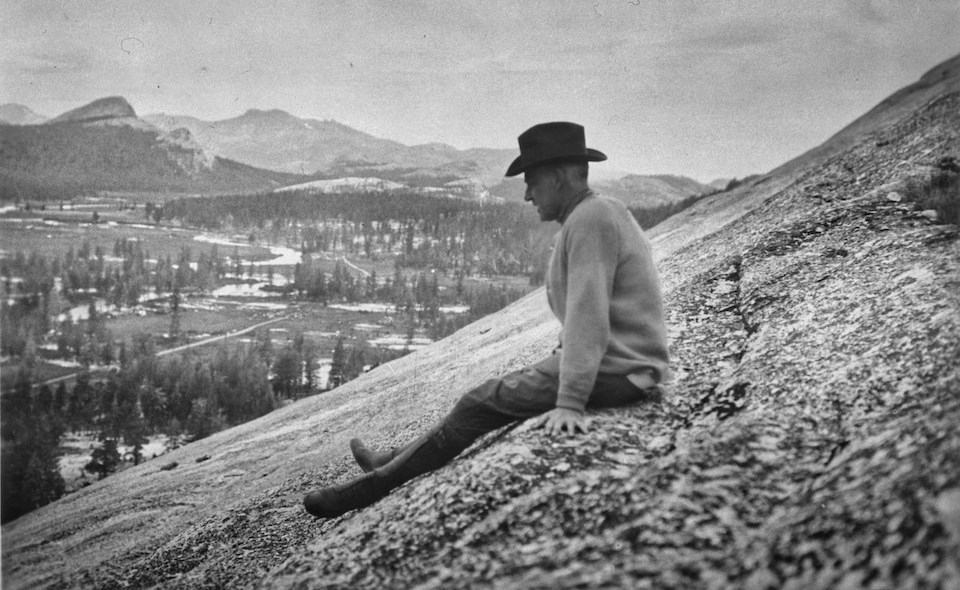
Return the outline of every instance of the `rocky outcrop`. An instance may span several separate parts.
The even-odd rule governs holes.
[[[160,137],[161,143],[167,146],[168,157],[182,170],[192,175],[198,175],[204,171],[212,168],[216,161],[216,157],[204,150],[196,141],[188,129],[184,128],[178,128]]]
[[[118,474],[3,527],[4,582],[12,587],[416,587],[891,588],[952,588],[960,584],[960,240],[956,225],[939,225],[920,212],[904,185],[960,159],[960,93],[947,91],[866,135],[861,142],[753,187],[763,195],[742,208],[743,191],[715,197],[693,211],[711,231],[681,234],[668,225],[651,232],[665,285],[675,377],[659,395],[631,408],[596,412],[590,435],[552,439],[525,425],[491,434],[447,467],[404,485],[374,506],[328,521],[312,520],[299,505],[304,492],[360,473],[347,456],[347,439],[359,433],[379,447],[405,442],[440,417],[466,387],[548,354],[558,330],[539,292],[435,345],[381,367],[326,395],[308,398],[262,418],[174,451],[162,467],[149,463]]]

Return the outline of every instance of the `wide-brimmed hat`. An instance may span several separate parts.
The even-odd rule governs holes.
[[[607,159],[606,155],[599,151],[586,147],[584,128],[580,125],[568,122],[552,122],[536,125],[521,134],[518,138],[521,155],[511,163],[505,175],[511,177],[538,166],[551,163],[564,162],[603,161]]]

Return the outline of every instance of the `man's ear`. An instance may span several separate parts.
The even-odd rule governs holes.
[[[566,167],[562,166],[551,166],[549,170],[551,179],[552,179],[556,187],[561,187],[568,183],[568,180]]]
[[[544,172],[553,184],[554,186],[558,187],[562,186],[566,182],[567,178],[563,171],[563,166],[550,166],[544,170]]]

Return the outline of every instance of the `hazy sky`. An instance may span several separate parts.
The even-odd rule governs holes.
[[[960,52],[960,4],[957,0],[911,1],[756,0],[752,2],[663,0],[513,1],[373,1],[335,2],[115,0],[77,1],[0,0],[0,103],[17,102],[50,117],[104,96],[123,95],[139,114],[184,114],[212,120],[234,117],[251,108],[279,108],[302,118],[333,119],[369,133],[409,144],[443,142],[458,147],[515,148],[517,135],[531,125],[548,120],[573,120],[586,126],[588,145],[610,155],[607,167],[645,174],[679,173],[703,180],[764,172],[816,145],[899,88],[917,80],[927,69]]]

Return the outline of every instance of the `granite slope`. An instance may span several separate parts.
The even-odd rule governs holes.
[[[311,398],[118,474],[3,527],[4,586],[12,587],[267,587],[276,588],[387,587],[890,588],[950,588],[960,584],[960,304],[960,235],[956,226],[935,224],[908,200],[904,186],[960,162],[960,94],[948,90],[864,134],[863,139],[755,187],[763,197],[731,192],[692,211],[705,225],[685,234],[666,225],[652,231],[667,300],[676,378],[657,395],[631,408],[595,413],[593,433],[572,439],[550,439],[524,425],[493,433],[443,469],[408,483],[372,507],[328,521],[312,520],[300,506],[304,492],[360,473],[347,455],[347,440],[359,432],[373,445],[404,443],[439,418],[466,387],[549,354],[559,332],[540,291],[418,353],[380,367],[331,393]]]
[[[960,158],[960,96],[952,93],[833,158],[724,229],[662,260],[678,376],[660,400],[597,415],[597,433],[577,440],[545,440],[538,432],[522,427],[491,439],[448,469],[416,481],[375,506],[332,522],[318,523],[316,539],[268,576],[269,588],[404,586],[426,588],[469,587],[838,588],[952,588],[960,584],[960,245],[956,226],[936,226],[901,196],[906,179],[925,176]]]

